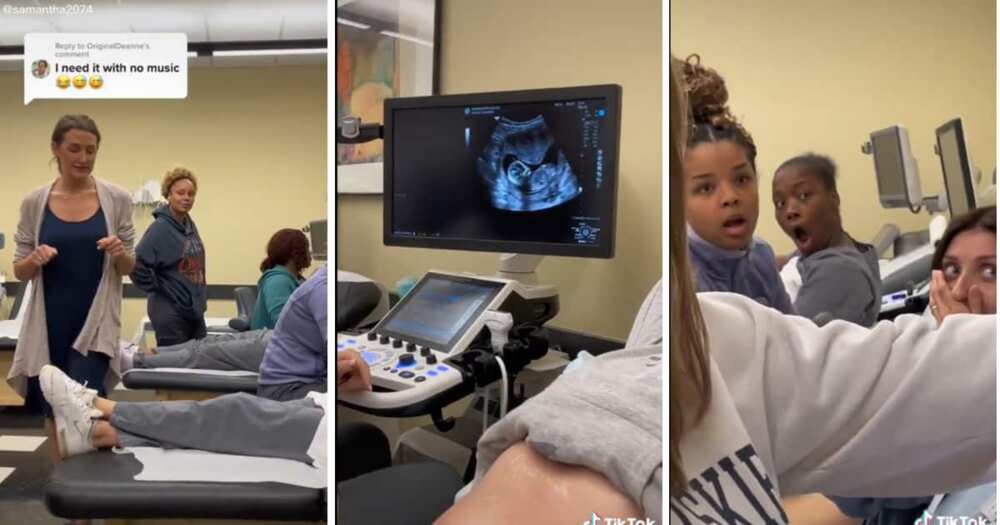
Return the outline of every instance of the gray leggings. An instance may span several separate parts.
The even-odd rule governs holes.
[[[264,329],[238,333],[213,335],[199,340],[192,340],[176,345],[159,347],[155,355],[136,354],[133,359],[133,368],[180,368],[258,372],[272,331]]]
[[[280,402],[262,398],[246,393],[234,393],[203,401],[117,402],[108,422],[117,430],[121,447],[147,447],[195,449],[221,453],[289,459],[309,463],[313,461],[306,453],[325,412],[311,398]]]

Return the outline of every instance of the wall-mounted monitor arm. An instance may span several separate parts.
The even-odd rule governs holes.
[[[383,126],[380,124],[363,124],[359,117],[349,116],[341,119],[337,127],[337,133],[336,142],[339,144],[355,144],[364,143],[383,138]]]

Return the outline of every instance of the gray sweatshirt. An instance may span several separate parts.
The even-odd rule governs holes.
[[[811,254],[798,260],[797,267],[802,279],[802,285],[794,301],[795,310],[800,315],[815,320],[817,316],[824,313],[833,318],[847,321],[864,326],[871,326],[875,324],[881,305],[881,282],[876,251],[872,245],[854,242],[854,246],[832,247]]]
[[[604,354],[592,360],[588,366],[566,372],[549,387],[508,414],[485,433],[478,443],[476,482],[482,479],[488,469],[506,449],[523,440],[545,458],[561,463],[584,466],[605,476],[619,490],[638,504],[645,515],[662,524],[662,345],[640,348],[628,348]]]
[[[639,504],[644,512],[658,523],[662,522],[662,316],[662,282],[658,282],[646,297],[636,317],[625,349],[607,353],[571,370],[567,369],[551,386],[510,413],[490,428],[479,441],[475,484],[505,450],[523,439],[537,452],[553,461],[584,466],[601,473],[624,494]]]
[[[734,294],[707,293],[697,295],[707,327],[711,366],[711,401],[706,416],[680,439],[680,450],[690,489],[669,494],[670,524],[726,523],[780,524],[788,522],[780,503],[781,496],[815,492],[855,497],[902,497],[951,491],[996,480],[996,315],[951,315],[938,327],[934,319],[905,314],[870,329],[836,320],[821,328],[805,318],[784,315]]]

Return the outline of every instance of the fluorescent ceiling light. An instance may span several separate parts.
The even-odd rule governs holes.
[[[187,54],[188,57],[197,57],[198,55],[198,53],[194,51],[188,51]]]
[[[392,37],[400,39],[410,41],[422,45],[429,47],[433,47],[432,43],[415,37],[391,31],[384,30],[379,33]]]
[[[242,50],[218,50],[212,51],[212,56],[256,56],[279,55],[297,55],[320,54],[326,54],[326,48],[304,48],[300,49],[286,49]]]
[[[369,29],[372,27],[369,25],[339,17],[336,18],[337,23],[357,28],[362,29]]]
[[[19,54],[17,55],[8,55],[4,54],[6,55],[0,55],[0,61],[23,61],[24,57],[24,56]]]

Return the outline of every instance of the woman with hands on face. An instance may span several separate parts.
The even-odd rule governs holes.
[[[101,139],[96,123],[87,115],[65,115],[57,123],[51,137],[51,151],[60,175],[54,181],[31,192],[22,201],[15,242],[14,275],[22,282],[30,282],[34,290],[27,304],[8,381],[33,406],[40,408],[49,419],[47,427],[58,459],[59,431],[52,422],[52,407],[45,402],[38,384],[38,375],[43,365],[52,364],[96,394],[105,395],[109,369],[119,373],[114,357],[119,350],[122,278],[132,270],[134,233],[131,197],[128,192],[92,175]]]
[[[932,262],[932,273],[930,297],[930,312],[940,324],[949,315],[959,313],[986,314],[996,314],[996,206],[990,206],[977,209],[952,220],[938,244]]]

